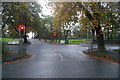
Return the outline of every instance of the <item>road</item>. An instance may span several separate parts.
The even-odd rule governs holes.
[[[85,45],[68,45],[50,44],[37,40],[33,39],[31,40],[30,40],[32,44],[26,46],[27,48],[27,53],[31,53],[33,55],[31,59],[25,60],[20,62],[16,62],[11,64],[5,64],[2,66],[3,68],[2,74],[3,78],[117,78],[118,76],[118,64],[114,63],[107,62],[96,59],[95,59],[84,54],[83,55],[83,50],[86,50],[87,48],[87,46]]]

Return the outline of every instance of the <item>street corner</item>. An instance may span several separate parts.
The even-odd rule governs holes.
[[[2,62],[0,64],[11,64],[12,63],[24,61],[32,58],[33,55],[29,53],[24,54],[26,55],[18,55],[15,57],[16,56],[12,57],[12,56],[5,58],[7,59],[2,59]]]
[[[94,58],[97,59],[104,61],[107,61],[108,62],[120,64],[120,61],[118,59],[118,55],[116,53],[116,55],[107,51],[101,52],[100,53],[96,51],[96,49],[92,50],[84,50],[83,52],[84,54]]]

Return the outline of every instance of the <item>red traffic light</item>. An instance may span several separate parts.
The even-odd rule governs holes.
[[[56,32],[55,34],[54,32],[53,36],[57,36]]]
[[[25,26],[24,25],[20,25],[19,28],[21,30],[25,30]]]

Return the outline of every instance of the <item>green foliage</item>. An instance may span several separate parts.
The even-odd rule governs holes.
[[[55,9],[55,16],[54,27],[55,29],[58,28],[59,24],[63,24],[67,22],[67,23],[71,21],[76,22],[74,23],[80,22],[81,25],[80,26],[81,28],[80,29],[82,32],[86,32],[88,28],[90,30],[91,30],[95,27],[92,25],[96,25],[94,24],[98,25],[100,22],[101,27],[107,28],[106,27],[106,26],[110,28],[111,30],[115,32],[119,28],[118,26],[120,25],[119,20],[120,20],[119,15],[120,17],[119,12],[118,6],[115,6],[119,4],[117,3],[113,3],[97,2],[88,2],[90,3],[85,2],[81,3],[82,2],[69,2],[71,3],[65,2],[61,2],[63,3],[55,3],[55,5],[56,5],[54,9]],[[96,18],[99,20],[96,22],[93,20],[92,21],[93,16],[96,13],[100,16]],[[113,27],[110,27],[111,26]]]
[[[86,41],[86,39],[67,39],[69,44],[89,44],[90,42],[91,41]],[[59,40],[57,40],[57,43],[59,43]],[[62,40],[60,41],[65,41],[63,40]]]
[[[36,19],[36,23],[38,20],[39,24],[36,24],[40,26],[39,29],[37,26],[34,30],[36,31],[37,35],[37,37],[41,39],[41,38],[46,39],[52,39],[53,34],[52,36],[53,32],[52,29],[53,31],[53,22],[52,21],[53,17],[49,16],[44,16],[44,18],[37,20]]]
[[[0,38],[0,41],[6,42],[11,41],[16,41],[20,39],[17,38]]]
[[[109,3],[103,2],[88,2],[90,3],[82,2],[58,2],[56,3],[55,4],[55,15],[54,13],[55,17],[54,24],[54,28],[56,31],[58,27],[59,29],[59,25],[62,24],[64,28],[65,23],[66,24],[69,25],[70,20],[71,21],[75,23],[80,23],[80,32],[89,32],[87,31],[94,33],[95,30],[96,34],[97,35],[93,34],[94,35],[95,35],[97,39],[99,51],[105,50],[104,37],[104,35],[103,35],[105,31],[103,33],[103,29],[104,31],[106,27],[111,29],[107,31],[110,32],[111,30],[111,33],[116,32],[117,32],[117,31],[119,27],[118,26],[120,25],[119,21],[120,19],[119,15],[120,17],[118,6],[117,8],[116,4],[119,5],[116,3],[111,3],[107,2]],[[114,7],[115,9],[111,8]]]
[[[36,15],[38,19],[39,17],[38,13],[42,12],[41,11],[41,7],[37,4],[39,3],[31,2],[3,2],[2,7],[3,5],[3,13],[2,11],[3,18],[2,16],[3,24],[2,29],[5,29],[3,28],[8,27],[9,33],[10,34],[16,34],[16,31],[17,33],[19,29],[19,25],[22,24],[26,26],[26,31],[29,32],[35,27],[37,26],[34,26],[36,17]],[[38,25],[37,27],[39,27]]]
[[[117,50],[113,50],[113,51],[120,52],[120,49],[115,49]]]

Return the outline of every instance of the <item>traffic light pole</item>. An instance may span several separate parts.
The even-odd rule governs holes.
[[[25,26],[24,25],[20,25],[19,28],[19,53],[23,55],[26,55],[26,50],[24,44],[23,46],[24,40],[23,42],[23,37],[25,34]]]
[[[56,43],[57,41],[57,33],[55,31],[53,34],[53,38],[54,40],[52,41]]]

